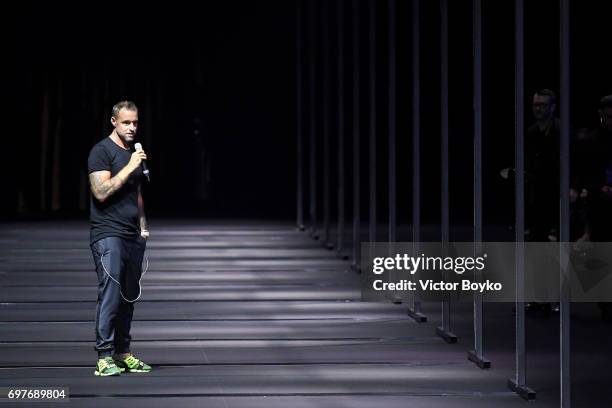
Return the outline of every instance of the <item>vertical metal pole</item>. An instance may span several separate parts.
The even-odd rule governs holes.
[[[515,378],[508,381],[509,388],[525,399],[535,399],[535,392],[526,386],[525,313],[524,302],[525,280],[524,276],[525,268],[524,221],[525,220],[524,197],[524,134],[525,124],[524,111],[525,107],[524,80],[524,7],[523,0],[515,0],[515,198],[515,239],[516,245],[515,257],[516,313],[515,317],[516,331],[516,372]]]
[[[311,1],[310,4],[309,38],[310,36],[309,53],[310,66],[309,75],[309,112],[310,116],[309,143],[310,152],[309,153],[310,201],[309,205],[310,227],[310,231],[313,238],[318,239],[317,226],[317,195],[316,172],[316,37],[315,30],[316,24],[315,22],[316,18],[315,1]]]
[[[370,90],[369,95],[369,116],[370,120],[369,125],[369,188],[369,241],[374,242],[378,239],[376,238],[377,226],[376,173],[376,70],[376,0],[370,0],[369,4],[370,8],[369,13],[369,86]]]
[[[561,392],[560,399],[562,408],[567,408],[571,407],[570,378],[570,319],[569,258],[569,177],[570,155],[569,151],[570,135],[570,0],[560,0],[560,7],[560,80],[560,97],[561,107],[560,111],[561,129],[560,162],[561,167],[560,172],[560,263],[561,267],[560,320],[560,386]]]
[[[388,209],[389,213],[388,224],[388,242],[393,243],[396,241],[397,215],[396,210],[397,206],[396,201],[396,19],[395,15],[396,5],[395,0],[389,0],[387,13],[388,29],[388,184]],[[390,294],[391,301],[398,304],[402,302],[401,297],[394,294]],[[396,271],[390,271],[388,279],[391,281],[398,279]],[[394,245],[389,245],[389,255],[394,257]]]
[[[524,233],[524,113],[524,70],[523,51],[524,46],[523,39],[523,0],[515,0],[515,30],[516,34],[515,43],[515,142],[515,205],[516,277],[516,383],[519,387],[526,383],[525,366],[525,327],[524,292],[524,264],[525,260]]]
[[[389,66],[388,80],[389,86],[388,96],[389,146],[389,175],[389,225],[388,242],[396,242],[396,225],[397,221],[396,210],[396,49],[396,41],[395,32],[396,28],[395,11],[395,0],[389,0],[388,7],[388,30],[389,58],[388,62]]]
[[[412,180],[413,184],[412,233],[413,250],[415,254],[419,252],[420,234],[420,203],[421,199],[420,192],[420,117],[420,27],[419,23],[420,11],[420,7],[419,0],[413,0],[412,5],[412,67],[413,81],[412,104],[413,102],[412,129],[413,143],[412,148],[413,176]],[[413,299],[413,307],[408,309],[408,315],[418,322],[426,322],[427,318],[421,312],[421,306],[415,295]]]
[[[304,230],[303,201],[303,132],[303,70],[302,68],[303,60],[302,6],[302,0],[296,0],[296,133],[297,137],[296,160],[296,184],[297,188],[296,195],[296,200],[297,214],[296,225],[300,230]]]
[[[44,212],[47,210],[47,182],[46,184],[47,176],[47,157],[49,141],[50,117],[50,79],[48,78],[48,74],[45,74],[41,119],[41,151],[40,184],[40,210]]]
[[[482,47],[481,0],[473,0],[473,48],[474,66],[473,71],[474,97],[474,168],[473,172],[474,192],[474,251],[476,256],[480,256],[482,249],[482,181],[481,177],[482,167]],[[483,336],[482,311],[483,307],[482,294],[477,292],[474,296],[474,350],[468,353],[468,359],[482,368],[490,368],[490,362],[483,357],[483,348],[482,344]],[[479,273],[475,273],[475,280],[480,282],[481,278]]]
[[[345,213],[345,193],[344,134],[345,130],[344,123],[344,29],[344,0],[338,0],[337,5],[337,51],[338,57],[337,64],[337,68],[338,120],[337,160],[338,186],[338,217],[337,240],[337,252],[340,257],[346,257],[343,253],[344,249]]]
[[[330,123],[329,116],[330,105],[329,101],[330,97],[329,86],[330,79],[329,20],[329,2],[322,2],[322,27],[323,31],[322,38],[323,62],[323,156],[324,154],[323,191],[324,221],[324,237],[323,244],[327,249],[332,249],[333,245],[330,241],[330,180],[331,176],[330,171]]]
[[[442,180],[441,187],[441,239],[444,250],[447,250],[450,239],[449,204],[449,102],[448,41],[448,0],[440,0],[440,33],[441,89],[441,176]],[[450,296],[446,291],[443,295],[442,306],[442,325],[436,329],[436,333],[448,343],[457,343],[457,336],[450,331]]]
[[[360,14],[359,9],[359,0],[353,0],[353,22],[352,45],[353,49],[352,64],[352,115],[353,157],[353,252],[352,269],[356,271],[360,271],[361,243],[360,232],[361,228],[360,187],[360,68],[360,59],[359,32],[360,28],[359,23]]]

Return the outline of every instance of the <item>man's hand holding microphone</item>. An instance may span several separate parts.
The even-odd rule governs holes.
[[[147,155],[142,148],[142,146],[139,142],[134,144],[135,150],[132,154],[128,165],[134,172],[138,167],[142,167],[142,173],[150,183],[150,177],[148,168],[146,164]],[[144,216],[144,208],[142,203],[142,199],[139,191],[139,209],[141,220],[141,229],[140,234],[143,239],[148,240],[149,236],[149,232],[146,226],[146,222]]]
[[[142,145],[139,143],[134,144],[135,150],[132,154],[128,165],[132,171],[135,171],[138,167],[142,167],[143,174],[150,182],[150,177],[148,168],[146,164],[147,155],[142,148]]]

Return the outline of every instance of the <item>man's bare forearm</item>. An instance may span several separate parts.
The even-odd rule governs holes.
[[[109,198],[111,196],[123,186],[133,171],[130,166],[125,166],[122,170],[113,177],[104,181],[98,171],[90,174],[90,183],[92,192],[95,198],[102,202]]]
[[[141,231],[146,231],[148,230],[146,217],[145,215],[144,208],[144,203],[142,195],[139,186],[138,197],[138,207],[139,213],[140,227]]]
[[[143,213],[140,217],[140,227],[141,231],[147,231],[148,229],[146,218],[144,214]]]

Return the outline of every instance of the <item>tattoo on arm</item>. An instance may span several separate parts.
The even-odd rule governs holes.
[[[95,198],[102,202],[104,201],[122,187],[127,179],[127,177],[123,177],[119,174],[112,178],[108,178],[108,171],[97,171],[99,172],[94,172],[89,175],[91,190]]]

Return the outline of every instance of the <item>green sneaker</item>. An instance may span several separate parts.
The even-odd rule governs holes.
[[[123,372],[127,370],[129,372],[135,372],[146,373],[150,372],[152,368],[148,365],[130,354],[126,358],[120,359],[114,356],[114,361],[117,367]]]
[[[97,376],[115,376],[120,375],[121,371],[119,367],[118,368],[111,356],[104,358],[98,359],[94,373]]]

